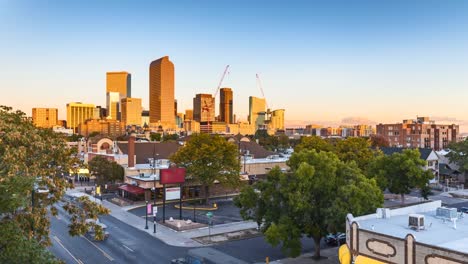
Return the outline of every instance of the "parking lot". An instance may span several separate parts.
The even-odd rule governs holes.
[[[185,208],[190,208],[188,209],[182,209],[182,219],[186,220],[189,219],[192,221],[201,223],[208,224],[208,217],[205,215],[209,212],[213,213],[212,220],[212,224],[216,225],[229,223],[242,221],[240,214],[240,210],[234,205],[232,199],[215,199],[211,201],[217,203],[217,210],[210,211],[206,210],[195,210],[194,212],[192,205],[184,204]],[[171,216],[175,219],[179,219],[179,209],[174,207],[179,203],[167,203],[166,206],[166,210],[165,215],[167,221]],[[145,206],[144,206],[128,211],[133,214],[137,215],[141,217],[145,217]],[[163,212],[162,205],[158,205],[158,210],[156,218],[158,222],[162,220]],[[153,221],[153,216],[148,214],[148,221]]]

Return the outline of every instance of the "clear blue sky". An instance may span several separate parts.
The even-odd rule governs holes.
[[[176,71],[176,97],[179,102],[179,112],[192,107],[192,99],[197,92],[214,93],[225,65],[230,64],[232,69],[224,85],[234,89],[235,111],[241,119],[246,119],[249,95],[262,96],[256,85],[255,74],[260,72],[268,104],[273,108],[286,108],[286,118],[290,124],[313,122],[339,123],[344,118],[350,120],[366,118],[373,121],[397,121],[422,115],[432,116],[438,119],[457,119],[462,124],[468,117],[468,1],[457,0],[393,1],[350,1],[238,1],[228,0],[206,1],[202,0],[172,1],[40,1],[0,0],[0,104],[6,104],[30,113],[32,107],[58,107],[60,117],[65,118],[65,103],[79,101],[105,105],[105,72],[126,70],[132,73],[132,96],[143,98],[143,107],[148,105],[148,68],[151,61],[168,54],[174,63]]]

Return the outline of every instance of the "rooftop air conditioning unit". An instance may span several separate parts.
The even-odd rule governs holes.
[[[418,231],[422,229],[425,229],[424,222],[424,215],[416,214],[410,214],[409,216],[409,220],[408,224],[409,228],[414,229]]]
[[[445,219],[452,220],[457,218],[457,210],[458,209],[454,208],[438,207],[436,210],[436,217],[442,218]]]

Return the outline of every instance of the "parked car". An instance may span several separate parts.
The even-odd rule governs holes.
[[[465,213],[467,213],[468,215],[468,207],[461,207],[459,211]]]
[[[346,242],[346,234],[342,233],[338,233],[334,234],[330,234],[325,237],[325,241],[327,245],[335,246],[345,244]]]
[[[109,233],[107,230],[107,226],[99,221],[99,219],[96,220],[92,219],[86,219],[86,223],[94,223],[102,228],[104,235],[104,240],[108,238],[109,237]],[[86,235],[92,239],[94,240],[95,234],[94,228],[92,227],[91,226]]]

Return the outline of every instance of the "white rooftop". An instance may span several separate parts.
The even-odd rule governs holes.
[[[465,253],[468,253],[468,214],[460,214],[462,218],[456,218],[456,225],[450,220],[444,220],[436,215],[437,203],[433,208],[424,208],[427,209],[434,209],[426,212],[420,212],[407,210],[412,207],[406,207],[403,214],[397,215],[399,209],[391,210],[391,214],[390,218],[377,218],[376,214],[367,216],[354,218],[359,224],[359,228],[404,239],[407,234],[412,234],[418,242],[445,248]],[[408,218],[410,214],[417,214],[424,215],[424,221],[425,229],[417,231],[408,227]],[[419,207],[415,206],[415,209]]]

